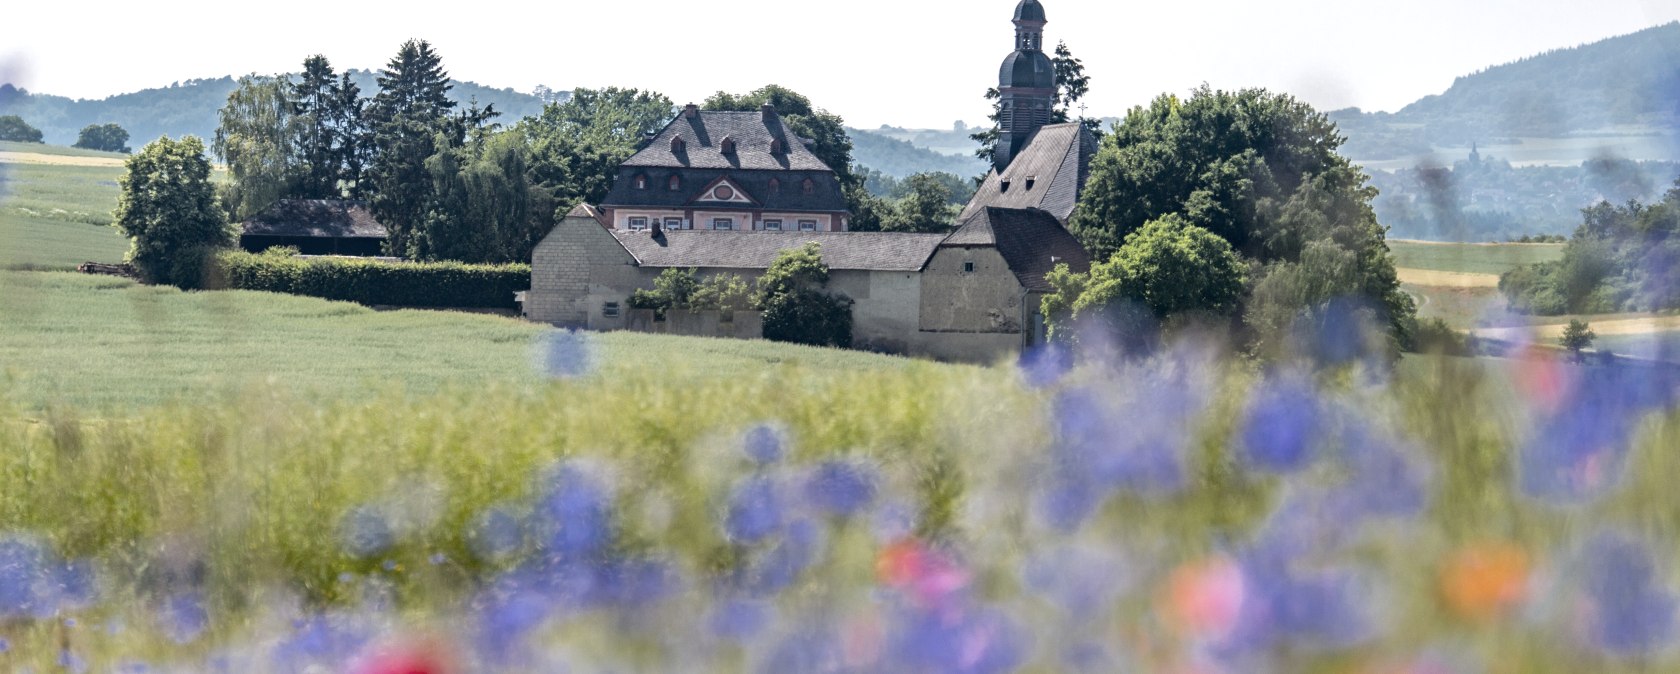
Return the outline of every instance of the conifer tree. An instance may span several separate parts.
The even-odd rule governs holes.
[[[394,255],[414,255],[415,230],[423,224],[433,197],[433,180],[426,163],[439,149],[439,134],[446,133],[451,122],[450,112],[456,105],[447,98],[452,85],[437,53],[424,41],[410,40],[403,45],[377,79],[381,90],[373,99],[369,114],[374,154],[366,175],[372,210],[389,231],[387,250]]]

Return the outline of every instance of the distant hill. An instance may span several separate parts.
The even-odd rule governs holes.
[[[1459,78],[1444,94],[1425,97],[1395,113],[1365,113],[1355,108],[1330,113],[1350,139],[1344,153],[1356,159],[1381,160],[1429,153],[1433,148],[1507,144],[1517,138],[1603,137],[1610,138],[1649,137],[1657,146],[1672,145],[1672,139],[1680,130],[1680,22],[1676,22],[1578,47],[1555,50]]]
[[[74,143],[80,130],[90,124],[116,123],[130,132],[132,145],[136,148],[163,135],[178,136],[190,134],[209,140],[218,126],[217,113],[236,86],[235,77],[187,80],[164,88],[150,89],[93,100],[32,93],[9,84],[0,84],[0,114],[18,115],[43,132],[47,143],[66,145]],[[499,121],[508,122],[539,113],[544,103],[537,96],[508,89],[495,89],[471,82],[455,81],[450,97],[463,105],[475,98],[481,106],[492,105],[503,114]],[[367,97],[377,92],[377,73],[365,70],[351,70],[352,77]],[[556,92],[562,101],[568,92]]]
[[[917,173],[930,172],[944,172],[966,177],[982,175],[989,167],[987,163],[969,154],[961,155],[938,152],[878,132],[847,128],[853,143],[853,161],[896,178],[904,178]]]

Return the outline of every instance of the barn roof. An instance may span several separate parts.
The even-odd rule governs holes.
[[[242,223],[242,235],[252,236],[382,239],[388,238],[387,228],[377,221],[364,202],[348,200],[315,200],[283,199]]]
[[[1001,176],[995,170],[989,174],[960,216],[958,222],[965,222],[986,207],[1031,208],[1048,212],[1064,224],[1072,214],[1088,174],[1089,163],[1097,148],[1096,138],[1079,123],[1066,123],[1041,127],[1028,138],[1027,146],[1009,164]]]
[[[815,242],[821,244],[823,261],[833,270],[886,271],[919,272],[947,235],[874,232],[860,232],[664,231],[657,235],[648,231],[610,230],[642,267],[661,268],[767,269],[781,252]]]
[[[1073,235],[1050,213],[1035,209],[1012,209],[989,207],[980,210],[963,221],[958,230],[950,235],[942,245],[949,247],[995,247],[1024,288],[1036,292],[1050,292],[1054,290],[1043,277],[1058,264],[1067,263],[1074,272],[1087,272],[1090,266],[1089,256]]]

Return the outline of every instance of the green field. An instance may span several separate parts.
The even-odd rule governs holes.
[[[112,159],[120,160],[130,156],[121,153],[105,152],[57,145],[0,141],[0,152],[14,152],[49,155],[49,156]]]
[[[92,261],[111,263],[120,262],[127,250],[127,242],[110,224],[119,193],[117,182],[125,170],[117,167],[0,163],[0,269],[70,269],[83,262]]]
[[[1390,241],[1389,246],[1394,255],[1397,267],[1423,270],[1500,275],[1520,266],[1561,259],[1564,245],[1560,244],[1487,244],[1437,243],[1406,241]]]
[[[62,273],[0,272],[0,367],[6,388],[31,407],[66,405],[121,410],[173,401],[205,401],[238,394],[248,388],[277,389],[314,399],[354,399],[386,390],[414,394],[483,386],[525,387],[540,382],[537,340],[550,331],[533,324],[501,317],[429,311],[375,311],[358,305],[267,293],[237,292],[183,293],[172,288],[142,286],[120,279]],[[675,340],[661,336],[615,333],[590,340],[601,377],[624,371],[657,371],[675,379],[758,375],[802,363],[824,372],[933,368],[931,364],[858,352],[721,340]]]

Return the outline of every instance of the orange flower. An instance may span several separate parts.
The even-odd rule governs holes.
[[[1221,558],[1182,566],[1171,574],[1159,600],[1165,616],[1173,626],[1190,636],[1217,640],[1231,633],[1240,617],[1245,591],[1245,581],[1240,567],[1231,560]]]
[[[1527,597],[1531,567],[1528,555],[1522,548],[1506,543],[1489,543],[1471,546],[1453,555],[1442,568],[1440,574],[1441,591],[1448,607],[1459,617],[1474,621],[1488,621],[1498,618]]]

